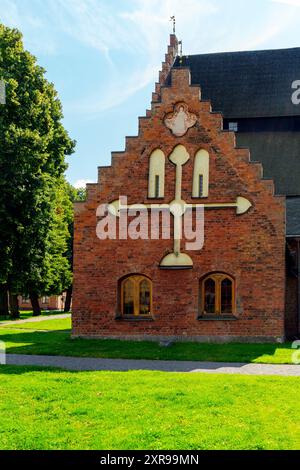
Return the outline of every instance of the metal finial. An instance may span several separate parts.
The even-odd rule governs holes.
[[[183,61],[183,44],[181,39],[178,43],[178,44],[180,47],[179,53],[180,59],[180,65],[182,65]]]
[[[176,32],[176,18],[175,16],[171,16],[170,21],[174,22],[173,23],[173,34],[177,33]]]

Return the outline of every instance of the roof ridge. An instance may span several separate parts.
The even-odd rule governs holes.
[[[182,57],[186,58],[209,55],[234,54],[248,54],[267,53],[274,52],[287,51],[300,50],[300,46],[296,46],[294,47],[290,47],[273,49],[264,49],[244,50],[238,51],[240,50],[230,51],[225,51],[207,52],[196,54],[186,54]]]

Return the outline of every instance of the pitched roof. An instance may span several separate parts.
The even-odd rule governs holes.
[[[300,134],[296,120],[300,115],[300,105],[292,104],[292,83],[300,78],[300,48],[288,49],[219,53],[184,56],[181,63],[179,56],[175,62],[174,67],[189,67],[191,71],[191,82],[195,85],[201,85],[202,99],[211,101],[213,110],[222,112],[225,119],[238,119],[240,123],[255,119],[260,122],[260,129],[250,131],[251,125],[246,132],[237,132],[237,145],[250,148],[252,161],[259,161],[263,164],[265,177],[274,179],[276,193],[291,196],[300,196]],[[283,120],[287,121],[287,117],[290,121],[286,130],[281,128]],[[262,128],[262,121],[269,126]],[[257,118],[270,118],[269,120],[263,119]]]
[[[287,214],[286,212],[287,222],[287,236],[291,237],[294,236],[300,237],[300,197],[295,197],[293,198],[287,198],[286,202],[286,206]]]
[[[264,173],[264,177],[274,179],[276,194],[281,194],[291,196],[300,196],[300,132],[277,132],[254,132],[236,133],[237,146],[250,148],[251,156],[251,161],[260,161],[263,165]]]
[[[295,80],[300,80],[300,48],[289,49],[220,53],[185,56],[182,60],[182,66],[190,66],[192,84],[200,85],[202,90],[202,99],[211,100],[214,111],[222,111],[225,118],[293,116],[300,116],[300,105],[293,104],[291,98],[293,93],[292,84]],[[179,58],[177,58],[174,67],[180,66]]]

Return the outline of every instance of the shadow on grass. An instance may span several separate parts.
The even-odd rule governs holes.
[[[153,342],[132,342],[116,340],[82,339],[71,339],[69,330],[61,331],[45,331],[9,330],[2,328],[0,332],[0,340],[5,342],[7,353],[14,354],[57,355],[66,356],[123,359],[165,360],[188,361],[252,363],[292,364],[292,351],[290,344],[240,344],[236,343],[222,344],[180,343],[173,343],[168,348]]]

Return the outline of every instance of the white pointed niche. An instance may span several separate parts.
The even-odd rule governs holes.
[[[160,198],[164,198],[165,184],[165,156],[162,150],[157,149],[152,152],[150,157],[149,164],[149,171],[148,194],[148,198],[156,199]]]
[[[206,150],[202,149],[196,153],[194,161],[193,185],[192,194],[193,198],[207,198],[209,194],[209,154]]]

